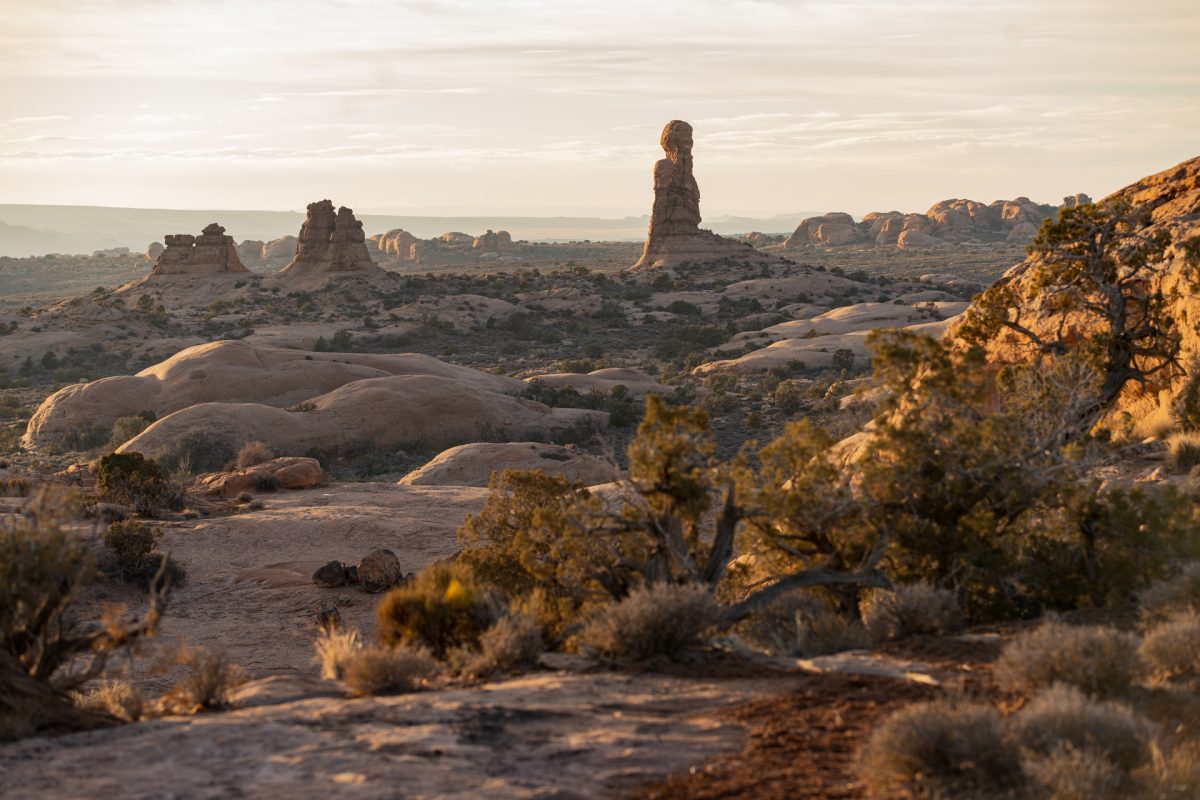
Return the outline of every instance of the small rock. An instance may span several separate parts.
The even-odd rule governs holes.
[[[346,567],[339,561],[330,561],[315,571],[312,577],[313,583],[319,587],[326,588],[335,588],[343,586],[347,583]]]
[[[358,580],[362,588],[367,591],[376,592],[383,591],[400,583],[403,579],[403,574],[398,559],[392,551],[387,549],[378,549],[369,553],[362,558],[357,569]]]
[[[349,584],[356,584],[359,582],[358,567],[357,565],[345,565],[346,582]]]

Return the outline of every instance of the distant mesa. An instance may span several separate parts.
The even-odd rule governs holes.
[[[200,235],[176,234],[165,236],[165,247],[159,254],[150,275],[195,275],[241,273],[250,272],[240,260],[232,237],[224,234],[225,228],[216,223],[212,223],[205,227]]]
[[[356,219],[351,209],[342,206],[335,213],[332,201],[327,199],[307,205],[307,218],[301,228],[294,258],[281,270],[281,274],[298,275],[357,273],[375,273],[381,271],[369,254],[361,222]]]
[[[966,199],[950,199],[937,203],[924,213],[872,212],[856,223],[848,213],[833,212],[803,220],[783,244],[784,249],[796,249],[812,245],[837,246],[855,244],[893,245],[903,249],[927,248],[945,244],[975,241],[1025,244],[1034,237],[1042,221],[1056,213],[1056,206],[1035,203],[1024,196],[1012,200],[1001,200],[986,204]],[[1064,205],[1069,206],[1092,202],[1086,194],[1078,194],[1064,199]]]
[[[654,198],[648,234],[641,258],[635,265],[634,269],[675,266],[685,261],[696,263],[719,260],[725,257],[752,254],[753,250],[748,244],[725,238],[699,227],[702,218],[699,209],[700,193],[693,172],[693,129],[689,123],[674,119],[664,127],[660,141],[666,157],[656,162],[654,169]]]

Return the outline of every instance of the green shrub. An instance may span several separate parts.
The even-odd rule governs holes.
[[[1140,593],[1138,597],[1143,621],[1163,620],[1170,617],[1176,612],[1189,610],[1200,611],[1200,562],[1190,562],[1183,565],[1176,575],[1153,583]]]
[[[1175,472],[1187,473],[1200,464],[1200,431],[1194,430],[1170,434],[1166,441],[1170,466]]]
[[[273,459],[274,455],[270,448],[262,441],[253,441],[245,444],[239,449],[236,460],[236,465],[240,470],[257,465]]]
[[[111,453],[100,458],[95,469],[97,494],[103,500],[133,507],[139,513],[150,515],[158,508],[172,504],[175,493],[168,483],[162,470],[156,462],[145,458],[141,453]]]
[[[144,523],[134,520],[123,520],[111,523],[103,537],[103,541],[115,553],[119,570],[123,579],[147,588],[165,559],[167,563],[166,575],[172,585],[179,585],[184,579],[184,569],[164,554],[154,551],[159,537],[159,532]]]
[[[232,443],[224,438],[200,431],[192,431],[181,438],[172,449],[161,457],[161,462],[172,470],[196,474],[208,473],[225,469],[235,458],[236,451]]]
[[[866,647],[870,643],[867,633],[860,620],[838,612],[827,599],[806,592],[799,591],[789,593],[756,612],[739,625],[738,632],[751,644],[774,656],[808,658]]]
[[[412,582],[392,589],[378,605],[379,634],[387,646],[414,645],[427,648],[441,661],[454,649],[477,649],[481,634],[499,617],[497,602],[491,592],[480,586],[468,570],[452,564],[438,562],[426,568]]]
[[[118,417],[113,423],[110,441],[114,446],[119,446],[142,433],[155,421],[153,412],[144,412],[141,414]]]
[[[907,707],[895,713],[874,730],[859,753],[855,765],[857,774],[872,798],[912,797],[933,800],[992,800],[1017,796],[1024,783],[1018,751],[1004,735],[999,712],[987,706],[969,704],[955,705],[941,701]]]
[[[580,639],[586,648],[610,659],[637,661],[663,657],[677,661],[689,650],[702,644],[704,632],[717,622],[718,606],[707,586],[699,584],[676,584],[660,583],[635,589],[623,600],[600,608],[584,627]]]
[[[1127,692],[1139,669],[1137,637],[1110,627],[1090,626],[1072,626],[1056,621],[1047,621],[1037,628],[1019,635],[1006,645],[994,667],[994,677],[1002,688],[1029,694],[1061,683],[1078,688],[1091,695],[1101,697],[1114,696]]]

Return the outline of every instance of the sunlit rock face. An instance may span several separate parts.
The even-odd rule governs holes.
[[[238,273],[249,273],[248,269],[242,264],[232,237],[224,234],[225,228],[215,222],[204,228],[200,235],[176,234],[164,236],[165,247],[158,255],[151,275],[192,275]]]
[[[282,269],[280,273],[298,275],[340,273],[360,273],[377,272],[379,268],[370,257],[362,224],[348,207],[340,207],[335,213],[333,203],[328,199],[308,204],[306,219],[299,234],[296,253],[292,260]]]

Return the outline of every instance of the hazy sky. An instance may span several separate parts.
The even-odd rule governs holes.
[[[744,0],[397,0],[393,2],[276,0],[0,0],[0,202],[172,207],[297,209],[324,196],[363,212],[641,215],[647,211],[659,129],[672,117],[691,121],[704,215],[832,210],[922,210],[943,197],[995,200],[1024,194],[1044,203],[1081,190],[1098,196],[1200,152],[1200,0],[846,0],[835,2]]]

